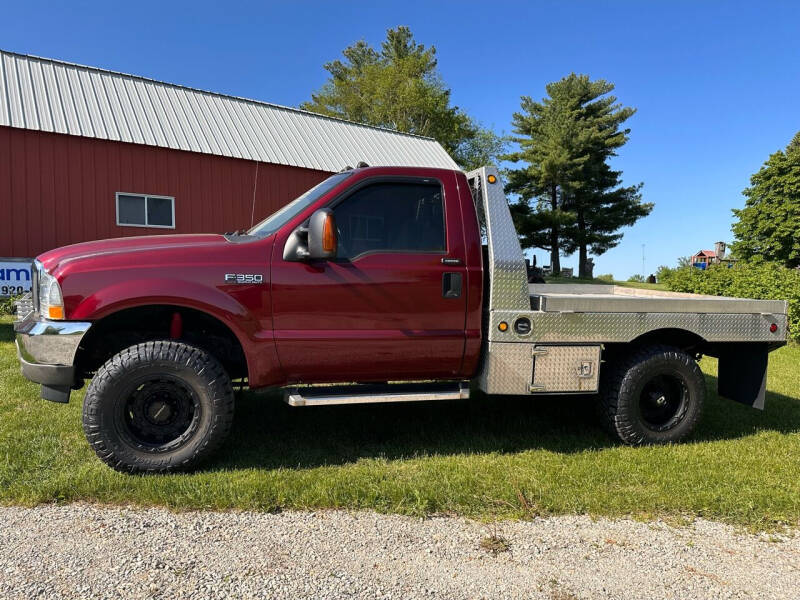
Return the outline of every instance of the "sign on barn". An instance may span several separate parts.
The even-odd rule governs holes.
[[[0,297],[16,296],[25,293],[31,289],[31,259],[0,258]]]

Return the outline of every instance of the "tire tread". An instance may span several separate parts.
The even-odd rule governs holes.
[[[704,397],[705,383],[702,373],[694,359],[688,354],[675,347],[667,345],[651,345],[640,347],[624,355],[620,355],[609,366],[602,382],[599,406],[602,427],[610,434],[626,444],[637,445],[680,441],[692,431],[701,417]],[[686,415],[688,420],[681,427],[681,433],[668,439],[660,440],[642,433],[641,428],[636,426],[631,396],[633,383],[631,375],[640,369],[644,369],[654,361],[663,361],[674,362],[686,368],[698,392],[697,397],[693,399],[697,406]]]
[[[99,368],[87,390],[83,407],[82,423],[87,440],[99,458],[113,469],[124,472],[161,473],[188,469],[206,458],[218,449],[226,439],[232,427],[234,411],[234,394],[230,379],[219,361],[207,352],[183,342],[171,341],[149,341],[126,348],[115,355]],[[209,428],[203,432],[203,442],[190,454],[178,460],[175,452],[156,455],[151,463],[131,462],[118,454],[101,428],[99,416],[115,382],[124,377],[137,366],[150,364],[157,361],[172,362],[190,369],[203,379],[210,396],[212,408]]]

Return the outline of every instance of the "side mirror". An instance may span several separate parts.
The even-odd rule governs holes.
[[[338,244],[337,233],[337,229],[334,215],[331,209],[327,208],[323,208],[314,212],[310,219],[308,230],[308,248],[309,258],[314,259],[330,259],[336,257]]]

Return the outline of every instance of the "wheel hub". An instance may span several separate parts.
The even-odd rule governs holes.
[[[667,402],[665,395],[661,394],[662,395],[656,394],[652,394],[651,398],[652,397],[656,405],[661,406],[665,405]]]
[[[145,412],[148,420],[155,425],[160,425],[168,422],[173,414],[173,409],[166,401],[160,400],[149,402]]]
[[[671,428],[681,421],[686,413],[688,398],[688,389],[684,381],[680,377],[670,374],[663,374],[652,377],[644,386],[640,395],[639,405],[641,416],[646,426],[655,431],[663,431]]]
[[[180,440],[191,429],[197,406],[196,399],[190,389],[177,380],[161,378],[144,381],[130,394],[125,405],[124,421],[129,434],[136,442],[146,446],[163,446]]]

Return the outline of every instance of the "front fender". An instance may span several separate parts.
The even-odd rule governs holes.
[[[78,282],[65,280],[64,285],[67,316],[70,320],[96,321],[122,310],[151,305],[165,305],[190,308],[203,312],[217,319],[230,329],[241,345],[247,362],[250,384],[253,388],[270,385],[280,380],[281,374],[274,343],[270,314],[269,287],[265,285],[232,285],[221,288],[190,280],[148,277],[128,279],[111,283],[97,289],[85,296],[69,295],[69,288]]]
[[[161,278],[148,278],[144,279],[132,279],[113,283],[98,289],[86,296],[79,299],[65,294],[66,309],[70,320],[98,320],[121,310],[140,306],[161,304],[183,306],[207,312],[226,322],[230,325],[251,319],[249,311],[233,297],[217,288],[192,281]]]

